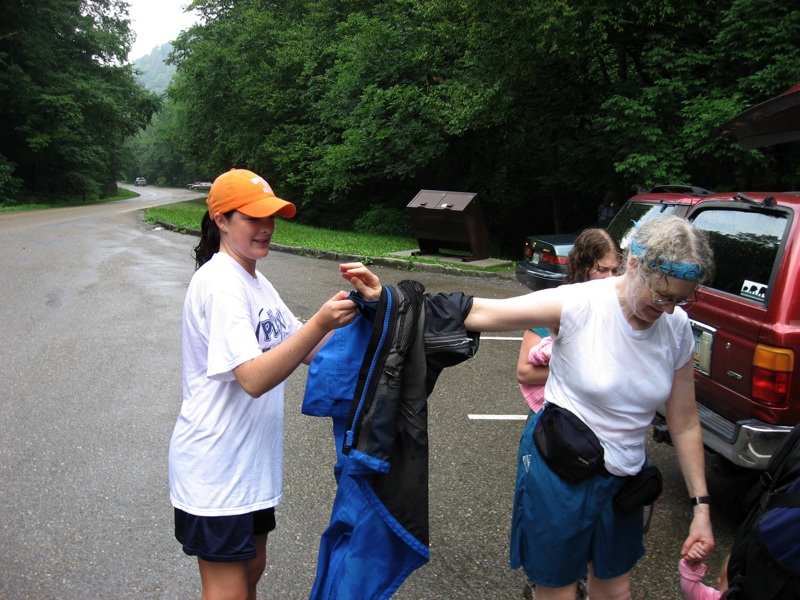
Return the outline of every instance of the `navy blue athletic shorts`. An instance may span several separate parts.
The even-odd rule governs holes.
[[[625,482],[625,478],[600,475],[595,475],[576,483],[568,483],[552,471],[540,456],[532,434],[541,412],[528,420],[521,439],[518,462],[517,480],[512,517],[510,553],[512,568],[523,567],[529,579],[540,585],[557,588],[573,583],[587,575],[589,561],[598,579],[609,579],[628,573],[644,554],[643,537],[643,506],[625,514],[615,507],[613,498]]]
[[[254,542],[254,536],[268,533],[276,528],[274,507],[240,515],[222,516],[196,516],[175,508],[175,537],[182,545],[185,553],[211,562],[232,562],[248,560],[257,557]]]

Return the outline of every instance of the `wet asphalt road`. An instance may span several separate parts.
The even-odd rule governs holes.
[[[173,537],[167,480],[167,446],[181,398],[180,323],[183,295],[194,268],[190,250],[197,239],[143,224],[140,208],[195,196],[187,191],[139,188],[142,198],[107,205],[0,215],[0,515],[0,599],[199,598],[199,578],[194,560],[184,555]],[[508,531],[521,420],[471,420],[469,414],[522,415],[526,410],[513,377],[520,335],[484,335],[477,357],[445,371],[430,399],[431,487],[431,562],[411,575],[395,597],[407,600],[520,598],[525,576],[507,566]],[[269,540],[269,565],[260,586],[260,598],[290,600],[307,598],[313,581],[319,537],[326,525],[335,490],[332,469],[334,458],[329,421],[299,414],[306,372],[303,366],[289,379],[287,390],[285,499],[277,510],[278,528]],[[666,488],[645,541],[648,553],[635,570],[633,598],[660,600],[681,599],[676,566],[691,512],[671,448],[651,443],[650,460],[662,469]],[[336,262],[274,251],[259,266],[299,317],[307,317],[346,283],[338,278]],[[739,520],[739,499],[749,486],[748,476],[719,474],[709,469],[717,549],[710,559],[710,585]],[[414,277],[431,292],[461,290],[481,296],[506,297],[527,291],[513,279],[467,277],[375,267],[385,283]]]

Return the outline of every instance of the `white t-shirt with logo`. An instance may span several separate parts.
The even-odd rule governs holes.
[[[173,506],[198,516],[217,516],[241,514],[275,506],[282,500],[284,383],[258,398],[249,397],[231,371],[237,366],[269,350],[293,334],[301,325],[266,278],[257,270],[255,279],[230,256],[220,252],[194,273],[185,298],[182,337],[183,379],[183,402],[173,433],[169,450],[170,495]]]
[[[545,392],[545,399],[578,415],[597,435],[605,451],[606,468],[614,475],[629,475],[637,473],[644,464],[648,429],[657,408],[670,397],[675,370],[686,365],[693,357],[694,341],[687,314],[677,306],[672,315],[664,313],[646,330],[634,330],[623,314],[616,295],[615,277],[578,284],[566,285],[558,288],[564,300],[559,330],[553,337],[553,350]]]

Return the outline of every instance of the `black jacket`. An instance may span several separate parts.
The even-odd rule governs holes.
[[[472,298],[461,293],[426,295],[420,282],[404,281],[395,286],[384,286],[379,302],[367,304],[354,297],[362,306],[363,316],[373,324],[370,329],[361,321],[343,330],[337,330],[310,365],[306,394],[305,413],[324,414],[315,385],[330,390],[325,373],[337,373],[338,381],[344,381],[341,364],[331,354],[351,360],[357,346],[365,348],[343,434],[342,450],[346,457],[330,525],[321,542],[316,582],[310,598],[389,597],[413,569],[429,559],[427,398],[442,370],[472,357],[478,349],[479,334],[466,332],[463,322],[471,308]],[[331,414],[336,432],[336,415],[342,412],[341,397],[349,395],[349,389],[332,392]],[[386,551],[375,540],[401,541],[384,544]],[[365,538],[370,551],[362,552]],[[397,551],[404,546],[408,552]]]

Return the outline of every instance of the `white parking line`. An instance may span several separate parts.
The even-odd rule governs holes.
[[[524,338],[520,337],[513,337],[491,336],[481,336],[481,341],[488,340],[495,340],[516,341],[520,341]]]
[[[528,415],[506,414],[507,415],[499,414],[468,414],[468,418],[471,420],[524,420],[528,418]]]

